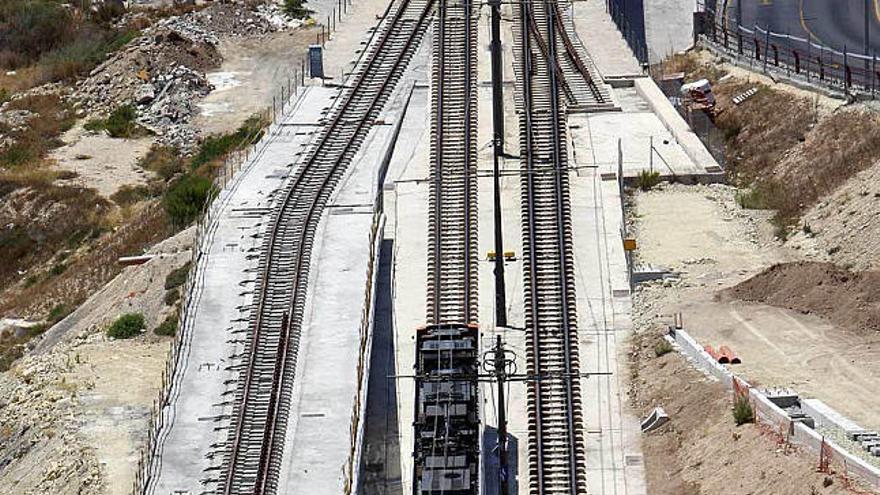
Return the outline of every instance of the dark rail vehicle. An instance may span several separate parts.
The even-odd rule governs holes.
[[[480,430],[478,405],[479,335],[478,325],[452,324],[428,325],[417,330],[415,421],[414,474],[413,495],[478,495],[479,481]]]

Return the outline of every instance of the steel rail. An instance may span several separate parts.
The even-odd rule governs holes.
[[[523,202],[526,232],[524,240],[528,263],[524,268],[527,289],[526,306],[526,322],[529,334],[527,349],[529,371],[537,376],[560,374],[560,378],[538,379],[531,383],[529,392],[530,406],[531,493],[536,495],[561,494],[577,495],[583,493],[585,485],[581,452],[580,411],[573,278],[573,268],[570,258],[570,222],[564,129],[565,116],[559,94],[564,87],[558,58],[555,10],[547,0],[540,2],[523,0],[519,7],[519,41],[521,45],[521,89],[523,110],[520,115],[521,123]],[[532,36],[540,46],[542,59],[535,60],[532,48]],[[540,27],[536,20],[540,14],[545,22]]]
[[[271,285],[270,281],[279,274],[272,272],[272,261],[277,251],[283,251],[291,240],[285,237],[293,234],[297,255],[292,273],[285,269],[282,275],[292,277],[293,297],[289,304],[289,311],[283,315],[267,410],[254,486],[249,492],[259,495],[274,491],[271,478],[276,455],[276,438],[279,434],[278,421],[280,403],[279,398],[285,390],[287,367],[290,360],[290,341],[291,325],[299,329],[305,289],[312,237],[332,187],[360,144],[366,131],[389,95],[389,90],[398,80],[402,66],[407,63],[424,30],[423,26],[431,11],[432,0],[426,0],[416,25],[412,27],[402,54],[394,59],[393,65],[377,88],[363,87],[375,81],[370,80],[377,65],[387,61],[383,57],[386,45],[399,28],[411,2],[417,4],[414,0],[402,0],[392,20],[384,24],[383,33],[363,67],[357,73],[353,87],[347,90],[343,103],[338,107],[294,179],[286,188],[285,196],[277,210],[267,237],[256,307],[243,382],[240,388],[241,401],[230,441],[222,493],[229,495],[236,492],[237,467],[244,441],[245,426],[249,403],[260,398],[252,397],[258,354],[264,335],[264,318],[269,319],[274,315],[264,315]],[[301,193],[309,195],[307,213],[301,225],[288,226],[285,214],[297,205]],[[343,138],[344,146],[332,156],[339,157],[328,170],[321,170],[317,163],[324,157],[325,148],[337,145],[338,134]],[[375,91],[365,109],[359,108],[362,103],[358,99],[363,91]],[[351,116],[346,112],[353,112],[359,115],[353,130],[349,130]],[[310,182],[315,180],[321,183],[316,187]]]

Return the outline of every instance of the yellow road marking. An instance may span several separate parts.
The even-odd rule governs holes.
[[[826,46],[830,46],[814,34],[807,24],[804,12],[804,0],[800,0],[799,8],[800,14],[800,22],[804,30],[808,33],[810,37],[810,41],[814,38],[822,45]],[[878,2],[878,0],[873,1]]]

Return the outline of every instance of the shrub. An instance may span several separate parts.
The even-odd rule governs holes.
[[[199,149],[198,153],[194,156],[190,165],[193,170],[197,169],[202,166],[223,157],[232,151],[246,144],[259,139],[262,135],[263,129],[268,123],[265,118],[258,115],[254,115],[249,118],[233,133],[214,136],[210,136],[203,141]]]
[[[175,335],[178,325],[178,316],[176,312],[170,315],[158,326],[154,330],[154,334],[161,336],[171,336]]]
[[[49,81],[70,81],[79,76],[87,73],[101,62],[106,55],[104,50],[105,46],[103,40],[92,37],[82,37],[74,40],[70,43],[56,49],[43,56],[40,61],[45,69],[45,78]]]
[[[747,423],[754,423],[754,412],[751,404],[747,396],[739,395],[734,399],[733,414],[737,427]]]
[[[7,50],[17,55],[17,57],[6,56],[8,69],[16,69],[21,66],[34,62],[43,54],[57,48],[75,37],[77,24],[69,11],[62,6],[60,2],[45,0],[6,0],[0,3],[0,46],[7,47]]]
[[[75,123],[75,116],[72,108],[57,95],[30,95],[12,101],[7,104],[7,110],[26,110],[34,114],[23,129],[8,133],[13,142],[0,153],[0,166],[15,167],[26,165],[40,158],[49,150],[62,144],[58,137],[63,132],[69,129]]]
[[[294,18],[301,19],[306,18],[313,12],[304,6],[308,2],[305,0],[284,0],[283,11]]]
[[[168,189],[163,201],[163,205],[173,225],[180,227],[187,225],[193,221],[200,215],[207,200],[216,194],[216,189],[210,179],[193,175],[187,175]]]
[[[145,329],[145,321],[142,313],[127,313],[119,317],[107,330],[108,337],[116,339],[127,339],[138,335]]]
[[[170,289],[172,290],[167,290],[164,297],[164,301],[165,305],[169,306],[173,306],[179,300],[180,296],[180,291],[177,289]]]
[[[64,263],[59,263],[52,266],[52,267],[49,271],[50,276],[56,276],[60,275],[67,269],[67,265]]]
[[[53,324],[63,319],[72,312],[69,306],[65,304],[58,304],[52,308],[46,318],[46,320]]]
[[[654,347],[655,356],[660,357],[673,351],[672,345],[665,339],[661,339]]]
[[[149,198],[151,195],[149,188],[142,185],[134,186],[128,185],[124,185],[116,192],[110,196],[110,199],[120,206],[128,206]]]
[[[183,170],[183,161],[178,150],[173,147],[154,145],[144,157],[139,160],[138,164],[141,168],[155,172],[163,180],[168,181]]]
[[[187,262],[182,266],[169,272],[166,278],[164,286],[165,290],[169,290],[176,289],[185,283],[191,266],[191,262]]]
[[[107,119],[95,119],[86,123],[84,127],[88,130],[95,132],[105,130],[109,136],[116,138],[132,138],[147,135],[148,131],[136,123],[137,115],[137,111],[132,105],[124,105],[117,108],[109,115]]]
[[[657,185],[660,181],[660,176],[659,172],[655,171],[641,170],[637,178],[637,187],[643,191],[647,191],[651,189]]]
[[[743,209],[769,209],[770,207],[766,197],[760,189],[756,188],[753,188],[745,190],[737,191],[735,198],[736,203]]]

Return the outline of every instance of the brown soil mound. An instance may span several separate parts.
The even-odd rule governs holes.
[[[722,293],[720,297],[728,297],[747,301],[764,303],[822,317],[839,327],[861,332],[870,331],[880,331],[880,272],[869,271],[853,272],[829,263],[807,262],[778,264]]]

